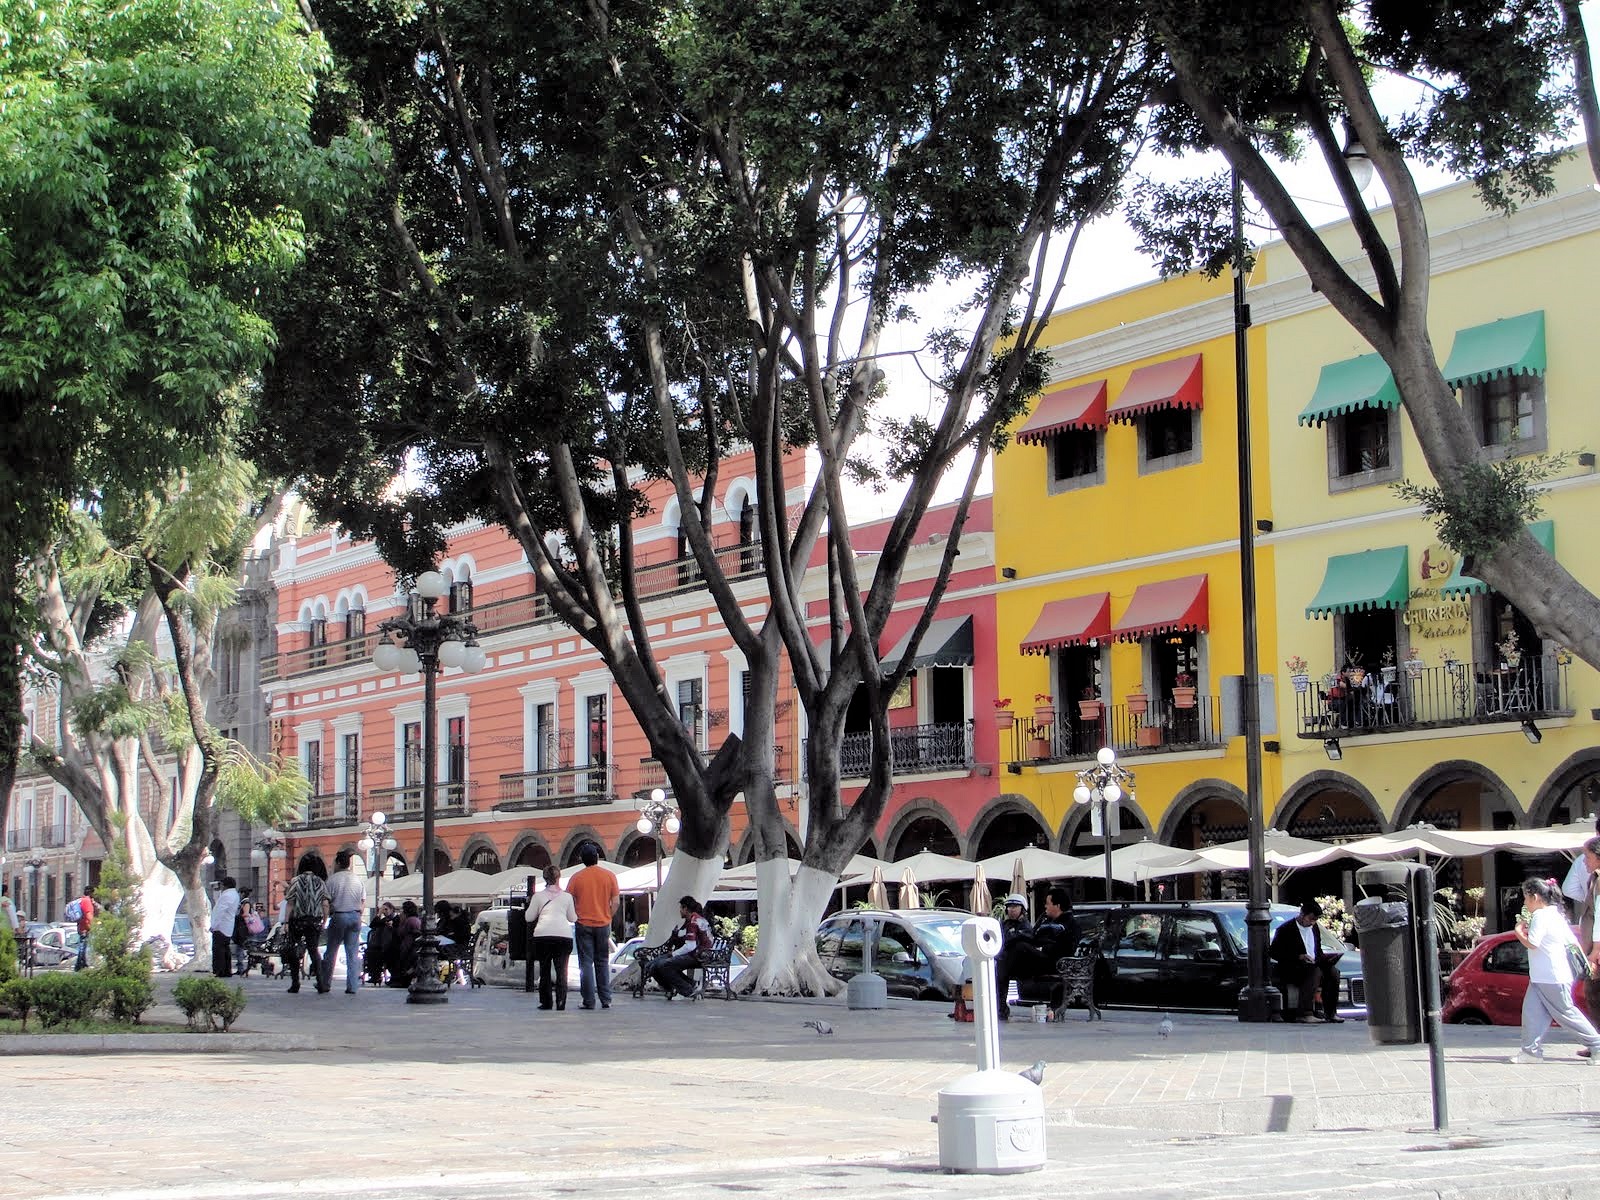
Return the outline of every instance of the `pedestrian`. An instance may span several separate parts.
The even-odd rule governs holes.
[[[213,904],[210,925],[212,948],[212,974],[219,978],[228,978],[232,976],[233,943],[235,927],[240,915],[241,899],[235,880],[232,876],[224,876],[220,882],[221,888]]]
[[[1079,940],[1078,926],[1070,910],[1070,898],[1064,888],[1053,887],[1048,891],[1044,904],[1044,916],[1029,934],[1017,933],[1004,938],[1001,951],[996,960],[996,988],[1002,1020],[1008,1019],[1007,993],[1012,979],[1021,983],[1039,979],[1057,980],[1056,968],[1060,959],[1074,954]],[[1015,894],[1007,898],[1006,913],[1012,914],[1012,901],[1018,901],[1025,905],[1025,897]]]
[[[317,944],[328,910],[328,894],[324,878],[326,869],[321,856],[307,852],[297,862],[297,874],[287,887],[282,905],[282,919],[287,928],[286,955],[291,976],[291,984],[287,991],[292,994],[300,991],[303,955],[310,954],[310,975],[314,985],[319,987],[321,976],[321,957]]]
[[[525,911],[525,927],[528,932],[529,946],[525,971],[525,991],[534,991],[535,964],[538,972],[539,1009],[544,1010],[565,1010],[568,992],[567,970],[574,943],[575,907],[572,896],[560,888],[560,872],[552,863],[544,868],[545,889],[529,899]]]
[[[1561,885],[1561,892],[1575,924],[1578,920],[1589,897],[1589,886],[1593,871],[1586,863],[1581,853],[1572,863]],[[1600,815],[1596,815],[1595,834],[1600,837]]]
[[[1323,950],[1317,923],[1323,912],[1319,903],[1308,899],[1302,904],[1299,916],[1280,925],[1271,938],[1267,954],[1273,965],[1274,981],[1285,987],[1293,985],[1297,992],[1297,1014],[1294,1019],[1307,1024],[1319,1021],[1313,1010],[1315,993],[1320,989],[1322,997],[1323,1021],[1329,1023],[1344,1023],[1337,1013],[1339,982],[1337,964],[1341,955]]]
[[[616,878],[611,871],[598,865],[600,853],[593,842],[584,845],[580,854],[584,866],[570,878],[567,887],[575,906],[574,939],[580,974],[581,1008],[593,1011],[597,997],[601,1009],[610,1009],[612,995],[609,962],[611,924],[620,901],[620,894]]]
[[[388,962],[389,977],[388,986],[399,988],[409,987],[415,975],[417,960],[416,942],[423,932],[423,924],[418,906],[410,899],[403,901],[397,922]]]
[[[1554,880],[1528,879],[1522,885],[1524,905],[1530,915],[1526,921],[1519,919],[1515,930],[1517,938],[1528,950],[1528,986],[1522,1006],[1522,1047],[1508,1060],[1514,1063],[1532,1063],[1544,1060],[1542,1042],[1553,1021],[1578,1036],[1590,1050],[1589,1065],[1600,1065],[1600,1035],[1571,1000],[1574,977],[1567,950],[1578,945],[1565,918],[1559,887]]]
[[[676,995],[696,1000],[701,992],[700,986],[691,982],[690,972],[703,962],[712,949],[712,933],[702,907],[693,896],[680,897],[679,905],[681,922],[666,943],[674,952],[657,959],[651,964],[649,972],[669,1001]]]
[[[21,925],[13,902],[9,894],[9,884],[0,884],[0,917],[15,936]]]
[[[1596,904],[1600,899],[1600,835],[1586,840],[1579,861],[1583,864],[1587,889],[1585,899],[1579,910],[1579,942],[1590,964],[1590,973],[1584,984],[1586,1000],[1590,1013],[1600,1013],[1600,946],[1596,945],[1594,933],[1595,929]]]
[[[363,961],[364,972],[369,986],[381,986],[386,968],[394,947],[398,914],[392,902],[383,902],[378,911],[371,921]]]
[[[1005,899],[1001,924],[1002,945],[997,962],[997,1016],[1000,1021],[1009,1021],[1008,995],[1010,983],[1016,972],[1005,968],[1022,947],[1032,943],[1033,929],[1027,915],[1027,898],[1020,894],[1011,894]]]
[[[358,957],[361,927],[366,904],[365,886],[351,869],[352,855],[348,850],[340,849],[334,857],[335,871],[326,884],[330,913],[317,992],[325,994],[330,991],[335,959],[341,945],[344,952],[347,994],[355,994],[361,984]]]
[[[91,894],[91,889],[86,883],[78,900],[78,913],[76,919],[76,928],[78,935],[78,945],[74,971],[81,971],[87,967],[88,939],[98,908]]]

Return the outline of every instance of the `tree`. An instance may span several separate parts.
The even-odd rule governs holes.
[[[1571,42],[1560,12],[1541,0],[1472,0],[1466,3],[1378,3],[1362,8],[1335,0],[1300,0],[1296,3],[1157,0],[1145,6],[1152,32],[1167,50],[1176,85],[1155,119],[1168,147],[1214,147],[1228,159],[1297,257],[1314,286],[1387,362],[1442,497],[1466,496],[1475,508],[1457,524],[1481,529],[1484,512],[1523,513],[1514,493],[1527,482],[1517,473],[1492,470],[1460,404],[1443,378],[1427,329],[1431,255],[1425,212],[1406,158],[1442,164],[1475,181],[1485,204],[1501,210],[1549,191],[1556,147],[1572,127]],[[1600,667],[1600,600],[1573,578],[1512,516],[1492,532],[1496,548],[1475,558],[1473,572],[1512,600],[1545,633]],[[1298,137],[1322,154],[1349,213],[1376,285],[1374,294],[1334,255],[1304,215],[1265,150],[1292,150]],[[1366,149],[1392,204],[1397,246],[1388,246],[1353,181],[1335,128],[1342,120]],[[1386,117],[1374,99],[1372,78],[1387,73],[1425,80],[1425,98],[1410,112]],[[1175,249],[1168,261],[1219,261],[1217,241],[1202,238]],[[1482,487],[1505,493],[1485,498]]]
[[[517,537],[552,608],[602,655],[671,781],[684,819],[667,889],[703,893],[721,868],[731,804],[742,794],[756,835],[764,934],[752,983],[763,990],[828,989],[809,936],[841,868],[881,816],[892,777],[886,705],[913,656],[885,676],[877,648],[915,532],[939,481],[967,453],[973,457],[941,577],[947,576],[982,459],[1041,379],[1034,344],[1061,282],[1042,266],[1053,237],[1112,201],[1150,82],[1151,58],[1126,5],[1064,1],[955,11],[934,2],[836,11],[782,0],[762,5],[546,4],[502,15],[451,2],[393,15],[335,2],[316,10],[349,89],[341,98],[383,135],[392,157],[363,226],[320,231],[300,289],[278,318],[286,352],[273,366],[258,445],[289,448],[278,469],[302,476],[320,513],[378,541],[401,571],[431,562],[443,523],[473,514],[501,522]],[[682,511],[686,545],[752,676],[743,739],[729,737],[707,761],[679,721],[655,657],[632,567],[638,477],[668,479]],[[897,450],[885,463],[867,464],[857,447],[881,394],[880,331],[932,279],[975,276],[966,329],[941,332],[930,351],[943,399],[934,416],[887,426]],[[733,444],[754,451],[768,610],[749,620],[707,530],[719,462]],[[774,784],[774,722],[781,662],[788,661],[810,724],[805,862],[792,890]],[[851,475],[904,481],[907,495],[870,579],[858,578],[842,490]],[[849,808],[839,796],[838,733],[857,687],[873,711],[873,778]],[[819,654],[809,640],[798,581],[821,545],[830,569],[831,647]],[[809,449],[822,464],[803,504],[787,505],[786,462]],[[424,485],[396,500],[389,488],[404,464]],[[936,587],[918,626],[925,629],[942,590]]]
[[[138,889],[136,915],[143,922],[140,939],[169,935],[181,892],[196,928],[203,928],[211,912],[201,866],[214,836],[216,807],[222,803],[254,822],[275,823],[305,798],[308,787],[298,771],[260,763],[206,723],[203,707],[212,682],[212,640],[218,611],[232,603],[244,553],[255,533],[277,513],[277,500],[259,501],[253,468],[224,453],[173,479],[165,491],[126,505],[105,505],[96,519],[77,511],[65,535],[32,561],[30,572],[43,628],[33,658],[60,694],[62,717],[58,742],[47,741],[37,730],[28,751],[32,760],[73,796],[93,828]],[[160,798],[152,822],[140,804],[141,792],[152,786]],[[107,643],[121,639],[101,666]],[[195,965],[206,966],[209,952],[199,952]],[[175,782],[166,788],[169,760]]]
[[[324,49],[296,18],[253,0],[135,0],[131,3],[0,0],[0,310],[0,554],[0,795],[9,793],[20,752],[21,677],[37,618],[25,597],[24,565],[64,528],[70,509],[111,488],[139,493],[218,444],[238,398],[229,388],[262,360],[272,332],[256,311],[261,291],[299,256],[303,213],[334,198],[367,161],[361,138],[310,143],[306,120]]]

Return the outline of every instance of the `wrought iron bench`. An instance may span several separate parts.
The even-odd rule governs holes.
[[[1061,999],[1055,1010],[1056,1020],[1063,1019],[1067,1007],[1082,1004],[1087,1010],[1087,1020],[1104,1019],[1095,1001],[1095,983],[1099,957],[1098,952],[1082,955],[1063,957],[1057,961],[1057,971],[1062,987]]]
[[[720,989],[725,1000],[735,999],[731,986],[731,968],[732,946],[730,939],[722,936],[714,936],[710,951],[688,970],[691,976],[698,972],[702,996]],[[639,947],[634,952],[638,972],[633,984],[633,994],[636,999],[642,999],[646,985],[650,982],[650,970],[654,963],[673,952],[666,945],[651,947]]]

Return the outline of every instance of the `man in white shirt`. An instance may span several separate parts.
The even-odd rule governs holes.
[[[212,974],[220,978],[231,978],[233,954],[232,940],[236,919],[239,914],[241,899],[233,876],[225,876],[221,881],[221,889],[212,906],[210,925],[212,948]]]
[[[1320,987],[1323,1000],[1323,1022],[1342,1023],[1344,1019],[1337,1015],[1338,979],[1337,963],[1341,955],[1327,953],[1322,950],[1317,924],[1323,910],[1315,900],[1306,900],[1297,919],[1283,923],[1274,933],[1269,948],[1275,979],[1281,984],[1293,984],[1298,990],[1297,1020],[1308,1023],[1318,1021],[1313,1011],[1313,994]]]
[[[324,994],[330,990],[335,956],[341,945],[344,951],[347,994],[355,994],[360,984],[359,939],[366,903],[364,882],[351,869],[352,856],[348,850],[339,850],[334,857],[335,871],[327,880],[327,893],[330,915],[317,991]]]

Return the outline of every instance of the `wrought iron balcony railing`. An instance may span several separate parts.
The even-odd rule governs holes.
[[[962,722],[931,724],[890,729],[890,746],[895,776],[902,776],[943,771],[968,769],[973,765],[972,720]],[[840,745],[840,775],[846,779],[865,778],[871,772],[872,738],[870,732],[845,734]]]
[[[419,783],[391,788],[373,790],[368,795],[373,806],[386,812],[391,823],[422,820],[424,787]],[[443,817],[468,815],[471,811],[472,783],[468,780],[436,782],[434,811],[436,816]]]
[[[1218,725],[1220,706],[1217,696],[1197,695],[1193,704],[1179,705],[1170,698],[1159,701],[1152,699],[1142,712],[1123,705],[1103,705],[1095,717],[1084,717],[1080,708],[1070,714],[1058,713],[1055,722],[1047,723],[1021,716],[1010,731],[1001,733],[1001,756],[1011,764],[1069,761],[1092,758],[1101,747],[1112,746],[1120,757],[1213,748],[1224,744]]]
[[[363,794],[358,790],[315,794],[308,797],[304,816],[297,820],[286,821],[283,826],[287,829],[304,829],[350,825],[363,819]]]
[[[499,798],[494,807],[500,811],[546,810],[606,804],[615,799],[610,786],[610,770],[604,763],[579,766],[566,765],[542,770],[506,774],[499,776]]]

